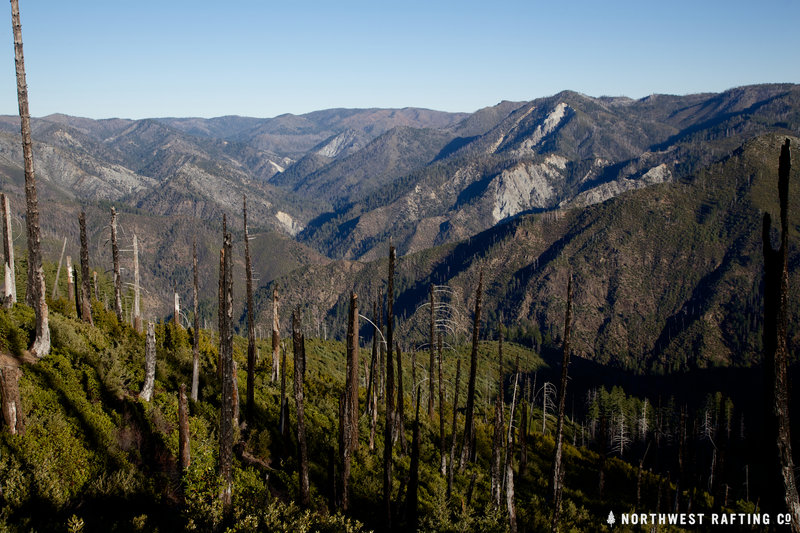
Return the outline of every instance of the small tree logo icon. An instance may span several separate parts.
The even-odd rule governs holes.
[[[610,511],[607,518],[607,523],[609,526],[613,526],[616,521],[615,518],[613,511]]]

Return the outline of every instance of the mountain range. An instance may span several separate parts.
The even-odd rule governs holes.
[[[247,197],[251,233],[262,236],[254,243],[258,284],[266,291],[272,282],[305,299],[303,304],[336,333],[343,293],[352,288],[374,295],[377,276],[391,241],[398,249],[406,278],[398,300],[408,314],[425,298],[427,282],[460,284],[465,305],[480,266],[494,273],[487,292],[492,317],[535,327],[541,336],[557,337],[559,298],[567,269],[583,284],[576,300],[587,312],[577,320],[582,334],[577,350],[586,357],[642,368],[676,369],[694,365],[749,364],[754,342],[735,321],[754,314],[744,304],[758,302],[758,222],[760,210],[772,205],[766,178],[775,172],[780,138],[800,135],[800,85],[772,84],[736,88],[725,92],[681,96],[655,95],[636,100],[622,97],[592,97],[569,91],[526,102],[505,102],[470,113],[447,113],[421,109],[336,109],[264,119],[244,117],[93,120],[57,114],[33,120],[34,154],[43,209],[51,214],[43,223],[46,256],[57,262],[62,238],[68,237],[68,252],[77,257],[77,210],[83,206],[90,220],[92,262],[110,265],[105,224],[110,204],[118,207],[122,226],[144,238],[144,284],[150,287],[148,307],[154,315],[165,314],[173,287],[187,299],[191,292],[190,242],[198,240],[207,320],[214,318],[217,236],[225,214],[230,228],[240,232],[242,197]],[[19,213],[22,209],[22,160],[17,117],[0,117],[0,183]]]

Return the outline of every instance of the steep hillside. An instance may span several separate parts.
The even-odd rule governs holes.
[[[506,324],[520,324],[535,331],[538,339],[558,339],[564,304],[563,293],[569,271],[575,279],[575,351],[584,357],[624,367],[664,371],[721,365],[749,365],[758,359],[760,351],[761,217],[763,210],[777,211],[776,175],[778,154],[783,137],[768,134],[748,142],[727,157],[679,181],[632,191],[588,208],[572,208],[514,219],[459,243],[408,255],[399,261],[401,295],[397,299],[399,312],[408,318],[426,300],[429,283],[447,283],[457,289],[461,304],[468,310],[479,269],[484,269],[489,280],[486,299],[491,325],[502,312]],[[336,262],[299,271],[276,281],[289,303],[306,307],[332,331],[341,333],[345,296],[351,289],[370,298],[382,287],[385,258],[371,263]],[[791,203],[793,242],[790,258],[793,294],[800,295],[800,258],[796,245],[800,220],[800,184],[793,177]],[[800,330],[792,326],[791,345],[800,347]],[[793,317],[800,313],[794,297]]]

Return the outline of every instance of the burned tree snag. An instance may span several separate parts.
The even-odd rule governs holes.
[[[377,422],[377,399],[378,395],[377,390],[379,386],[377,381],[378,359],[379,330],[377,324],[374,324],[373,338],[367,397],[367,412],[370,422],[369,448],[372,453],[374,451],[375,433]],[[373,317],[376,317],[378,312],[377,299],[373,304]]]
[[[63,243],[59,261],[56,273],[56,275],[51,294],[51,298],[54,299],[58,296],[58,285],[60,277],[60,273],[62,268],[65,252],[67,242],[67,238],[65,236]]]
[[[82,320],[93,325],[90,300],[91,290],[89,269],[88,244],[86,229],[85,212],[82,210],[79,216],[80,236],[80,243],[81,247],[80,251],[81,269],[81,310]]]
[[[780,209],[780,246],[778,250],[773,250],[770,239],[771,219],[768,213],[764,213],[763,224],[764,286],[764,317],[763,340],[765,376],[766,424],[771,438],[764,439],[770,443],[775,439],[775,447],[766,454],[770,465],[770,485],[773,489],[764,507],[771,507],[778,512],[787,512],[792,515],[791,528],[793,532],[800,531],[800,500],[795,479],[791,445],[787,364],[789,356],[787,342],[788,314],[788,236],[789,232],[788,211],[789,178],[791,167],[790,141],[786,139],[779,158],[778,186]]]
[[[404,391],[403,382],[402,359],[402,353],[398,342],[395,342],[395,350],[397,354],[397,396],[396,427],[397,437],[399,441],[402,454],[405,454],[407,450],[407,445],[405,436],[404,413]]]
[[[451,441],[448,474],[447,498],[451,498],[454,478],[455,463],[456,457],[457,429],[458,404],[461,373],[461,362],[460,358],[457,362],[456,380],[455,383],[453,401],[453,413],[451,433]]]
[[[340,416],[340,460],[342,465],[341,474],[341,507],[343,511],[347,511],[349,507],[349,483],[351,459],[352,452],[357,448],[358,399],[357,393],[358,379],[358,318],[357,297],[356,293],[351,293],[347,330],[347,353],[345,383],[345,388]]]
[[[470,361],[470,370],[467,394],[463,443],[459,469],[463,470],[473,454],[474,444],[473,433],[474,435],[474,415],[475,393],[477,366],[478,344],[480,324],[481,302],[483,283],[483,271],[481,269],[476,293],[475,308],[473,326],[472,347]]]
[[[433,420],[434,414],[434,375],[435,353],[435,304],[434,287],[431,283],[429,291],[430,306],[429,341],[429,381],[428,410],[428,416],[430,420]]]
[[[0,200],[2,200],[3,220],[3,241],[5,265],[9,272],[10,276],[10,282],[7,287],[9,294],[11,303],[16,303],[17,299],[15,275],[15,265],[12,233],[11,220],[11,215],[8,196],[4,194],[0,194]]]
[[[492,504],[495,511],[499,510],[502,497],[502,479],[503,475],[502,460],[505,448],[504,443],[505,430],[504,420],[503,381],[502,330],[498,326],[498,392],[495,400],[494,419],[494,428],[492,452],[491,465],[491,484]]]
[[[420,400],[420,387],[417,385],[416,397],[417,399],[415,411],[415,417],[412,435],[412,438],[409,473],[409,482],[407,496],[407,510],[408,522],[407,526],[410,531],[417,531],[419,518],[418,505],[419,473],[420,449],[420,435],[419,422]]]
[[[272,332],[272,371],[271,380],[273,383],[277,380],[281,370],[279,357],[280,347],[279,318],[278,311],[278,294],[277,287],[274,285],[272,295],[272,307],[273,311]]]
[[[252,267],[249,244],[249,238],[247,220],[247,215],[246,196],[243,201],[244,236],[245,244],[246,289],[247,305],[248,337],[247,362],[247,385],[246,408],[246,420],[248,427],[252,426],[254,413],[254,399],[256,352],[255,326],[253,293],[252,278]]]
[[[178,416],[179,420],[179,463],[182,473],[187,470],[191,462],[190,455],[190,439],[188,417],[188,401],[186,395],[186,388],[185,384],[181,384],[179,390]]]
[[[384,398],[386,402],[384,436],[384,458],[383,496],[386,528],[391,530],[392,524],[392,511],[391,507],[392,501],[392,451],[394,416],[394,373],[392,357],[393,327],[393,304],[395,251],[394,246],[390,246],[387,297],[387,338],[386,377]]]
[[[306,507],[310,504],[309,487],[309,471],[304,412],[304,390],[305,356],[304,336],[300,331],[297,313],[293,313],[293,331],[294,365],[294,391],[297,413],[297,434],[299,450],[299,464],[300,468],[299,477],[299,498],[301,506]]]
[[[515,497],[513,462],[513,421],[514,417],[519,377],[519,369],[517,363],[516,368],[509,421],[509,426],[507,436],[505,484],[507,509],[509,519],[509,529],[511,533],[517,533],[517,527]]]
[[[72,263],[71,256],[67,255],[66,258],[66,266],[67,286],[68,298],[70,303],[75,303],[74,280],[73,266]]]
[[[530,384],[529,379],[526,378],[526,383],[523,392],[523,401],[521,402],[520,423],[518,431],[519,437],[520,456],[519,461],[519,476],[521,477],[525,475],[527,471],[527,451],[528,401]]]
[[[134,270],[134,307],[133,311],[134,323],[134,329],[141,334],[142,331],[142,321],[140,309],[140,277],[139,270],[138,247],[138,240],[135,234],[133,236],[133,248]]]
[[[230,515],[232,500],[232,453],[234,437],[234,406],[235,396],[234,387],[233,341],[232,318],[232,292],[231,235],[226,232],[221,253],[222,270],[220,274],[222,281],[222,301],[223,305],[220,325],[220,344],[219,348],[222,370],[222,387],[220,418],[220,432],[219,473],[223,483],[222,491],[220,496],[225,516]]]
[[[191,391],[191,399],[196,402],[198,400],[199,388],[199,337],[200,333],[199,328],[199,286],[198,266],[196,240],[193,240],[193,324],[192,347],[193,357]]]
[[[147,328],[145,351],[145,380],[139,396],[140,399],[148,402],[152,399],[156,365],[156,345],[154,324],[149,321]]]
[[[114,307],[117,318],[120,323],[123,322],[122,297],[122,286],[120,268],[119,249],[117,235],[117,216],[115,208],[111,207],[111,235],[112,253],[113,271],[114,293]]]
[[[440,442],[440,461],[441,465],[440,470],[442,475],[446,474],[445,434],[444,394],[443,383],[442,356],[442,336],[440,332],[438,335],[437,349],[438,355],[438,382],[439,416]]]
[[[570,356],[570,337],[572,314],[572,300],[573,296],[572,279],[570,274],[567,290],[567,301],[565,319],[563,352],[562,359],[561,380],[558,392],[558,411],[557,426],[555,438],[554,455],[551,480],[551,491],[553,507],[553,517],[550,530],[554,533],[559,530],[564,474],[562,461],[563,432],[566,391],[568,376],[568,368]]]

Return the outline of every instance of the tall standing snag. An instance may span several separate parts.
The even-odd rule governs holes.
[[[145,379],[139,398],[148,402],[151,400],[153,394],[156,363],[155,331],[153,322],[149,322],[147,328],[145,351]]]
[[[280,361],[279,357],[280,353],[280,338],[279,327],[278,304],[278,294],[277,287],[274,285],[272,295],[273,320],[272,325],[272,370],[271,381],[274,383],[278,378],[280,371]]]
[[[220,274],[222,281],[223,292],[222,297],[223,306],[220,325],[220,352],[222,371],[222,392],[220,418],[220,451],[219,455],[220,467],[220,473],[223,483],[221,498],[225,515],[229,516],[231,511],[232,497],[232,454],[234,435],[234,407],[235,393],[233,389],[234,382],[232,309],[231,234],[225,233],[223,247],[221,251],[221,261],[223,268]]]
[[[502,367],[503,363],[502,346],[503,339],[502,334],[502,330],[498,326],[498,390],[495,402],[494,419],[494,428],[492,452],[491,467],[491,488],[493,509],[497,511],[500,507],[502,495],[502,479],[503,475],[502,460],[505,449],[504,442],[504,423],[503,376]]]
[[[387,297],[387,336],[386,340],[387,348],[386,367],[385,400],[386,404],[385,415],[384,442],[384,466],[383,489],[385,519],[387,529],[391,529],[392,525],[391,499],[392,487],[392,449],[394,417],[394,374],[392,356],[393,328],[393,303],[394,281],[395,252],[394,247],[390,246]]]
[[[428,416],[431,421],[434,415],[434,375],[435,353],[435,304],[434,287],[432,283],[429,290],[430,308],[429,333],[429,381],[428,410]]]
[[[193,318],[194,316],[193,327],[192,345],[193,357],[191,391],[191,399],[197,402],[199,390],[199,309],[198,292],[198,266],[196,240],[193,240]]]
[[[476,295],[473,329],[472,346],[470,362],[470,370],[467,394],[465,420],[462,451],[460,463],[460,469],[463,469],[472,456],[474,448],[474,415],[475,393],[477,366],[478,342],[480,325],[481,301],[483,285],[483,270],[481,270]]]
[[[111,207],[111,235],[112,253],[113,271],[114,293],[114,307],[117,319],[120,323],[123,321],[122,298],[122,287],[120,271],[119,249],[117,237],[117,216],[115,208]]]
[[[347,354],[344,397],[340,421],[340,458],[342,463],[341,476],[341,505],[343,510],[347,512],[349,505],[349,483],[351,455],[357,446],[358,402],[358,318],[357,296],[355,293],[351,293],[350,306],[347,329]]]
[[[248,333],[247,368],[247,386],[246,409],[246,420],[249,428],[253,422],[254,400],[254,386],[256,357],[254,307],[252,280],[252,267],[249,244],[249,238],[247,220],[247,215],[246,196],[243,201],[244,235],[245,244],[247,309]]]
[[[134,306],[133,310],[134,328],[137,332],[141,333],[142,329],[142,321],[140,309],[140,279],[139,270],[138,247],[138,242],[137,237],[134,233],[133,237],[134,281]]]
[[[786,139],[779,158],[778,183],[781,231],[779,250],[773,250],[770,239],[771,219],[768,213],[764,213],[763,226],[764,282],[764,317],[763,336],[766,402],[766,425],[775,442],[775,447],[767,455],[771,464],[770,483],[772,490],[769,501],[765,502],[765,506],[772,507],[779,512],[787,512],[792,515],[791,530],[796,533],[800,530],[800,502],[795,479],[791,445],[787,365],[788,361],[787,331],[788,323],[788,208],[789,176],[791,168],[790,141]],[[767,437],[766,442],[773,442]]]
[[[297,413],[297,435],[298,439],[300,472],[299,495],[301,505],[305,507],[310,504],[309,487],[309,471],[304,412],[304,390],[305,356],[304,336],[300,330],[296,311],[292,320],[294,357],[294,391]]]
[[[572,299],[573,295],[571,274],[570,274],[567,291],[567,305],[565,317],[564,338],[562,361],[561,380],[558,395],[558,414],[551,482],[552,498],[554,512],[551,527],[552,532],[557,532],[559,526],[564,474],[562,459],[563,432],[566,391],[568,375],[568,368],[570,356],[570,337],[572,314]]]
[[[26,202],[26,213],[28,260],[28,270],[26,303],[33,308],[36,316],[35,339],[30,351],[36,357],[44,357],[50,352],[50,337],[44,273],[42,265],[41,244],[38,203],[35,180],[27,86],[25,72],[21,25],[18,0],[11,0],[18,102],[23,150]]]
[[[179,402],[178,407],[179,429],[179,463],[181,470],[185,472],[188,468],[190,464],[190,443],[188,417],[188,401],[186,395],[186,386],[182,383],[179,389]]]
[[[81,313],[83,321],[88,323],[93,324],[90,300],[91,289],[89,273],[88,240],[87,241],[86,227],[85,212],[82,210],[79,216],[80,236],[80,243],[81,247],[80,251],[81,269]]]
[[[448,499],[451,498],[454,479],[454,473],[456,456],[457,436],[457,426],[458,402],[460,389],[461,367],[461,359],[457,360],[456,378],[454,390],[453,413],[451,435],[451,442],[449,462],[448,473],[448,478],[447,495]]]

